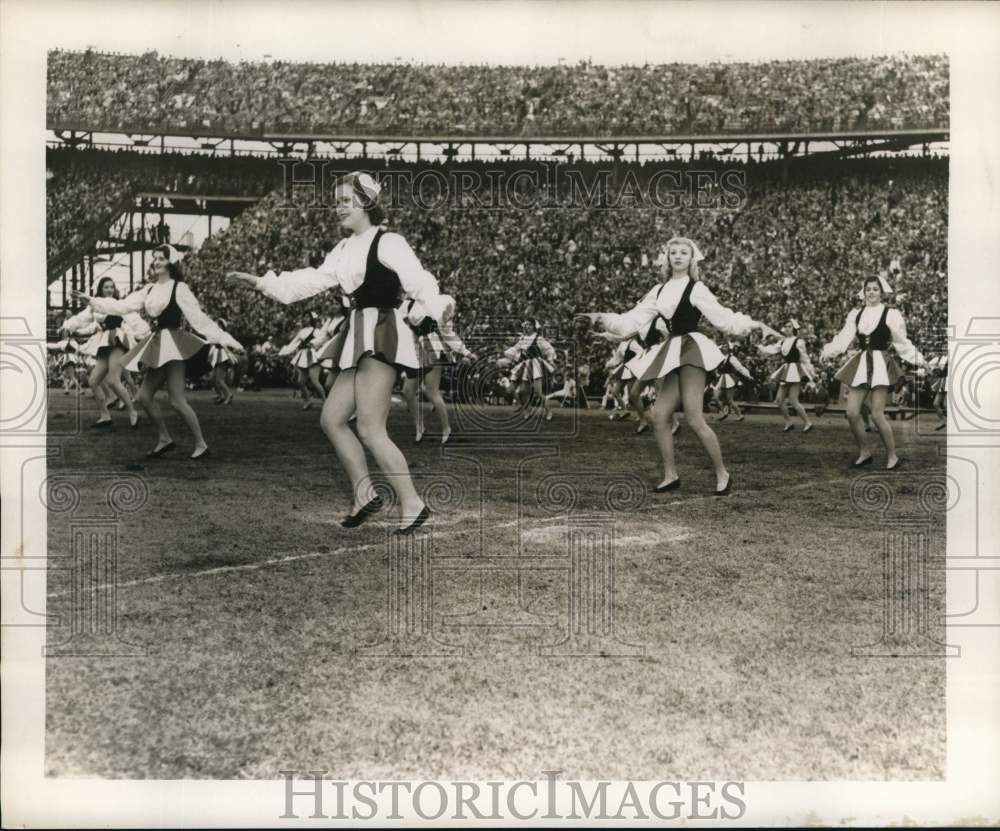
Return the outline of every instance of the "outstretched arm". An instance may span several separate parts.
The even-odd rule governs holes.
[[[740,337],[748,334],[755,329],[760,329],[763,325],[747,315],[736,312],[722,305],[704,283],[698,281],[691,292],[691,302],[705,317],[713,326],[728,335]]]
[[[215,323],[201,308],[195,296],[186,283],[178,283],[176,289],[176,300],[185,318],[191,326],[211,343],[225,346],[240,352],[244,351],[242,345]]]
[[[842,354],[848,349],[856,334],[855,320],[857,316],[857,310],[852,310],[848,314],[843,327],[837,335],[827,344],[822,348],[820,357],[824,360],[835,357]]]

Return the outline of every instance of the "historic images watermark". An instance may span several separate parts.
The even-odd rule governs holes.
[[[375,821],[404,819],[415,815],[423,820],[587,820],[610,821],[650,820],[738,820],[746,814],[745,783],[738,781],[663,781],[638,785],[633,782],[583,782],[560,779],[563,769],[542,770],[543,781],[489,781],[484,786],[472,781],[349,781],[326,779],[327,770],[281,770],[284,781],[280,819],[325,819]]]
[[[513,163],[506,169],[387,169],[378,171],[382,204],[389,209],[407,206],[426,211],[449,209],[524,211],[569,209],[616,210],[654,209],[663,211],[684,209],[718,209],[739,210],[748,200],[747,174],[744,168],[722,165],[662,167],[641,178],[634,168],[585,170],[564,164],[543,163],[523,167]],[[283,173],[282,196],[300,206],[332,205],[337,182],[351,170],[336,169],[334,159],[277,159]]]

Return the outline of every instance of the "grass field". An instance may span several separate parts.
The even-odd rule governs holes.
[[[421,561],[433,583],[423,605],[433,637],[367,648],[385,637],[397,573],[384,519],[347,532],[337,525],[348,506],[344,478],[316,420],[284,393],[246,393],[230,407],[212,407],[206,393],[191,396],[214,455],[205,462],[188,461],[192,443],[176,416],[170,422],[180,449],[170,458],[146,461],[156,436],[147,423],[130,432],[120,413],[116,429],[51,439],[50,476],[75,483],[81,493],[77,509],[49,514],[49,556],[70,554],[71,531],[88,517],[109,516],[107,487],[123,477],[139,478],[149,490],[144,505],[118,518],[117,608],[120,637],[145,648],[145,656],[53,657],[47,661],[47,774],[123,778],[278,778],[280,769],[326,769],[332,778],[541,778],[543,769],[561,769],[576,779],[936,779],[945,774],[945,660],[940,657],[852,657],[852,647],[879,642],[883,627],[882,530],[878,515],[855,507],[851,436],[841,415],[826,415],[810,435],[782,434],[777,416],[756,416],[715,426],[735,481],[732,497],[712,498],[713,477],[690,429],[677,436],[682,489],[666,496],[651,493],[661,476],[653,437],[633,435],[635,422],[609,423],[604,413],[560,410],[547,426],[528,424],[502,438],[490,435],[508,412],[495,407],[452,417],[460,434],[443,455],[434,435],[415,446],[407,413],[393,411],[390,428],[411,464],[417,482],[441,506],[429,530],[432,555]],[[574,529],[606,531],[614,526],[614,584],[591,575],[612,600],[617,638],[584,638],[576,656],[543,649],[565,637],[574,598],[588,608],[570,565],[568,534]],[[926,482],[945,478],[940,439],[915,434],[914,422],[894,422],[904,469],[892,474],[868,467],[866,482],[885,483],[894,500],[889,517],[914,513]],[[70,572],[52,572],[48,584],[49,612],[73,616]],[[77,400],[51,395],[49,432],[70,432]],[[944,606],[944,576],[930,572],[930,615],[937,633]],[[930,517],[932,556],[944,551],[944,510]],[[94,418],[89,400],[82,401],[84,425]],[[67,636],[55,628],[50,644]]]

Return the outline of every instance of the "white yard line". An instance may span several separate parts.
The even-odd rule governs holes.
[[[274,557],[259,562],[221,566],[195,571],[186,571],[155,575],[137,579],[118,582],[114,584],[106,583],[87,588],[90,590],[104,590],[113,587],[121,589],[173,580],[259,570],[289,563],[384,548],[385,542],[373,542],[352,546],[343,546],[324,551],[318,551]],[[688,498],[652,503],[639,509],[635,513],[669,510],[677,505],[715,500],[711,493]],[[851,481],[854,477],[842,477],[834,479],[808,482],[768,489],[768,492],[791,491]],[[500,529],[512,527],[519,523],[552,522],[546,518],[522,518],[490,524],[490,528]],[[73,590],[49,593],[46,597],[53,599],[71,595]],[[740,495],[734,493],[727,497],[718,499],[721,505],[725,504],[724,499],[732,500]]]

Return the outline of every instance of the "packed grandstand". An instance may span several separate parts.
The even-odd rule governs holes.
[[[517,319],[534,318],[561,344],[572,342],[575,312],[627,309],[657,282],[657,261],[663,241],[675,234],[697,239],[706,255],[702,277],[723,302],[776,326],[793,316],[804,323],[803,336],[815,347],[832,337],[853,305],[863,276],[884,272],[896,290],[895,299],[918,346],[930,355],[941,349],[947,314],[948,159],[897,156],[854,160],[831,155],[798,160],[789,168],[748,159],[628,162],[545,161],[461,162],[336,159],[336,171],[366,169],[390,184],[389,226],[403,234],[444,289],[458,298],[457,328],[466,338],[501,336]],[[812,130],[947,126],[947,65],[944,57],[924,56],[756,64],[528,67],[243,63],[54,51],[49,62],[49,127],[72,124],[107,130],[211,126],[218,135],[275,129],[338,132],[542,134],[717,132],[740,129]],[[288,164],[265,157],[52,148],[48,149],[48,248],[50,268],[87,249],[139,193],[259,197],[259,201],[184,260],[196,296],[248,347],[285,344],[309,310],[328,315],[329,297],[286,308],[233,289],[222,278],[230,269],[256,273],[300,267],[325,244],[341,238],[329,194],[287,185]],[[577,360],[595,367],[595,387],[610,346],[586,337],[577,343]],[[666,173],[678,193],[668,200],[649,198]],[[759,379],[767,375],[752,349],[743,360]],[[603,200],[593,186],[611,170]],[[510,187],[514,170],[524,174]]]
[[[264,62],[238,62],[165,57],[153,52],[137,55],[53,50],[48,63],[48,124],[115,130],[209,130],[246,135],[265,132],[471,135],[665,135],[676,133],[873,130],[947,126],[949,112],[947,58],[942,55],[910,55],[762,63],[648,64],[640,66],[605,66],[584,62],[545,66],[521,66]]]

